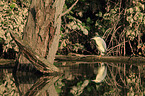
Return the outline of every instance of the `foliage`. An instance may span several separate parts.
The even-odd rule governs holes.
[[[64,48],[68,47],[68,49],[77,53],[78,53],[79,50],[83,50],[84,48],[84,47],[81,43],[77,42],[73,42],[69,39],[73,39],[74,40],[73,36],[72,38],[70,34],[74,34],[74,32],[77,32],[77,34],[79,33],[83,35],[88,35],[89,26],[88,28],[85,24],[86,23],[84,23],[78,19],[71,15],[66,15],[64,19],[64,21],[66,21],[62,26],[61,41],[60,39],[59,45],[59,49],[62,50]],[[76,39],[78,39],[77,37]]]
[[[85,23],[83,23],[78,19],[77,19],[74,17],[70,15],[66,17],[69,18],[69,23],[65,25],[67,26],[65,27],[67,27],[69,28],[64,30],[67,31],[68,29],[71,30],[80,30],[84,33],[82,34],[88,35],[88,30],[86,29],[87,27],[83,24]],[[70,22],[70,21],[71,21],[72,22]],[[86,27],[86,28],[85,29],[85,27]]]
[[[90,0],[79,0],[79,1],[76,6],[74,6],[72,10],[67,14],[62,17],[61,40],[60,38],[59,46],[59,50],[57,54],[66,54],[70,52],[72,52],[84,54],[98,54],[92,46],[94,45],[90,39],[97,33],[104,38],[107,44],[108,49],[107,52],[108,55],[129,55],[133,53],[138,53],[140,49],[141,55],[145,55],[144,52],[144,46],[145,39],[141,39],[145,36],[144,32],[145,24],[144,0],[121,1],[123,0],[116,1],[104,0],[100,1]],[[6,50],[9,48],[15,48],[15,50],[19,50],[18,49],[10,37],[9,32],[13,32],[22,37],[23,33],[23,29],[26,22],[26,20],[28,13],[28,9],[30,2],[30,0],[18,1],[20,0],[6,0],[4,1],[0,1],[0,35],[0,42],[1,42],[5,41],[4,50]],[[74,2],[74,0],[66,0],[66,3],[64,7],[64,11],[70,8],[71,6]]]
[[[130,38],[132,40],[136,37],[141,35],[143,28],[144,30],[145,20],[145,13],[142,11],[144,11],[144,7],[145,7],[143,3],[138,1],[134,1],[132,2],[134,6],[130,7],[131,8],[126,9],[126,16],[127,14],[126,19],[129,24],[128,29],[126,29],[126,36]]]
[[[89,84],[89,80],[85,80],[84,82],[81,81],[77,83],[77,86],[73,86],[71,90],[69,91],[75,96],[80,96],[80,93],[81,95],[85,87]]]
[[[26,22],[26,18],[28,14],[28,6],[22,7],[15,2],[14,3],[15,0],[12,1],[14,2],[7,1],[8,2],[4,1],[0,1],[0,38],[4,40],[5,41],[4,45],[5,43],[4,50],[7,51],[9,47],[10,48],[14,48],[17,52],[18,50],[18,49],[15,44],[11,37],[10,36],[9,32],[11,32],[15,33],[19,36],[22,37],[22,34],[24,26]],[[21,5],[25,6],[23,5],[29,5],[29,2],[28,1],[24,1],[26,2]]]
[[[75,35],[75,37],[79,37],[79,35],[83,37],[77,39],[84,39],[82,40],[76,40],[75,44],[80,43],[82,46],[87,44],[88,46],[84,46],[84,49],[88,51],[92,51],[91,48],[88,48],[89,44],[88,43],[90,40],[90,37],[93,37],[95,33],[97,33],[104,38],[107,43],[108,47],[108,53],[106,54],[113,55],[128,55],[139,51],[139,47],[136,47],[143,45],[145,41],[141,40],[142,36],[145,35],[144,32],[145,17],[144,8],[144,2],[141,0],[125,1],[125,2],[120,0],[118,1],[112,1],[108,0],[104,1],[97,1],[85,0],[81,0],[78,2],[78,6],[75,6],[70,13],[69,16],[67,14],[64,18],[64,22],[63,26],[65,26],[63,31],[65,35],[69,38],[68,42],[73,42],[74,36]],[[83,34],[79,31],[80,29],[77,25],[75,20],[80,21],[83,23],[78,23],[82,26],[86,25],[85,26],[86,30],[88,31],[88,35],[84,34]],[[66,0],[66,7],[64,8],[69,8],[73,2],[73,0]],[[64,47],[60,49],[67,48],[68,50],[66,51],[71,51],[69,47],[68,46],[64,46]],[[77,31],[81,33],[78,34],[73,33]],[[67,29],[68,24],[71,31]],[[76,19],[72,19],[73,23],[70,18],[70,17]],[[131,50],[127,53],[126,50]],[[65,45],[69,44],[70,43],[65,43]],[[88,42],[85,40],[89,40],[89,41]],[[64,38],[62,38],[63,42]]]
[[[3,84],[0,84],[1,89],[0,90],[0,95],[3,96],[19,96],[19,93],[16,91],[17,87],[15,85],[14,79],[12,73],[9,73],[9,72],[5,70],[3,73],[3,77],[1,78],[3,82]]]

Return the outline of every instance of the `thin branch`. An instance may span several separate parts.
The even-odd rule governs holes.
[[[105,36],[110,29],[112,32],[111,28],[108,28],[105,32],[103,36],[102,37],[103,39],[106,38],[105,41],[107,40],[108,36],[107,37],[107,38]]]
[[[125,40],[125,36],[124,38],[124,57],[126,54],[126,47],[125,42],[126,44]]]
[[[77,1],[67,10],[60,15],[60,16],[64,16],[66,14],[70,11],[71,11],[74,6],[76,5],[79,0],[75,0]]]
[[[113,38],[114,38],[116,33],[118,29],[122,27],[123,26],[119,26],[117,29],[116,26],[117,26],[119,21],[116,22],[118,23],[114,24],[113,31],[109,44],[110,45],[113,40]],[[117,19],[119,20],[119,18]],[[119,17],[119,16],[118,15],[118,17]]]
[[[108,55],[111,51],[112,52],[113,49],[124,44],[124,42],[128,42],[129,41],[125,41],[121,43],[113,47],[112,47],[108,50],[106,51],[108,51],[107,53]]]
[[[132,54],[133,53],[134,54],[133,48],[131,44],[130,39],[129,42],[128,42],[130,46]]]

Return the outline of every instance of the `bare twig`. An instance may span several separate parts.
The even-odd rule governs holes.
[[[133,48],[131,44],[130,39],[129,42],[128,42],[130,46],[132,54],[133,53],[134,54]]]
[[[108,50],[106,51],[108,51],[107,54],[108,54],[115,48],[124,44],[125,43],[123,42],[119,44],[113,47],[112,47]],[[125,42],[129,42],[127,41],[126,41]]]
[[[116,88],[118,88],[117,85],[120,87],[121,87],[121,84],[120,86],[116,80],[116,76],[114,76],[112,69],[111,70],[109,66],[108,69],[112,78],[113,83]]]
[[[71,11],[74,6],[76,5],[79,0],[75,0],[77,1],[67,10],[60,15],[60,16],[64,16],[66,14],[70,11]]]
[[[117,22],[116,24],[115,23],[113,28],[113,32],[109,43],[109,46],[111,43],[114,37],[115,37],[115,33],[117,32],[118,29],[122,27],[120,26],[118,28],[115,27],[118,25],[119,20]],[[119,17],[119,16],[118,16]],[[119,18],[118,19],[119,19]]]
[[[110,29],[112,32],[111,28],[108,28],[105,32],[103,36],[102,37],[103,39],[106,38],[105,41],[107,40],[108,36],[105,37],[105,36]],[[108,33],[108,35],[109,35],[109,34]]]
[[[125,36],[124,38],[124,56],[126,55],[126,51],[125,40]]]

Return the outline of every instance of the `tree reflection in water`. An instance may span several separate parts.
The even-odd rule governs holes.
[[[22,96],[39,96],[37,95],[46,96],[87,96],[108,95],[129,95],[127,96],[134,95],[142,96],[144,95],[145,83],[144,84],[145,78],[144,79],[145,74],[144,66],[143,64],[138,66],[135,64],[136,65],[126,64],[122,64],[108,63],[104,63],[105,65],[105,69],[107,69],[106,76],[103,76],[103,81],[102,79],[100,83],[91,82],[93,81],[90,81],[96,78],[98,73],[96,73],[100,67],[100,63],[82,63],[76,62],[78,63],[68,62],[57,62],[58,67],[62,70],[64,70],[64,74],[40,74],[37,72],[28,72],[20,70],[14,72],[13,69],[0,69],[0,76],[1,74],[0,82],[1,80],[0,87],[0,93],[1,95]]]

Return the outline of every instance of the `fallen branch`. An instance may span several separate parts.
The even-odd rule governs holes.
[[[141,64],[145,64],[145,57],[134,57],[120,56],[101,56],[101,57],[94,55],[86,55],[76,56],[62,55],[56,55],[55,60],[60,61],[67,61],[74,62],[72,61],[81,62],[89,62],[87,63],[92,62],[106,62],[110,63],[108,62],[119,63],[125,63],[136,64],[140,65]]]
[[[56,71],[54,72],[59,72],[59,69],[54,65],[50,63],[49,62],[48,60],[38,55],[37,53],[33,52],[33,51],[26,41],[23,40],[19,38],[19,37],[12,33],[10,33],[11,36],[16,43],[20,49],[20,50],[24,55],[36,68],[38,70],[41,72],[46,73],[50,73]]]

